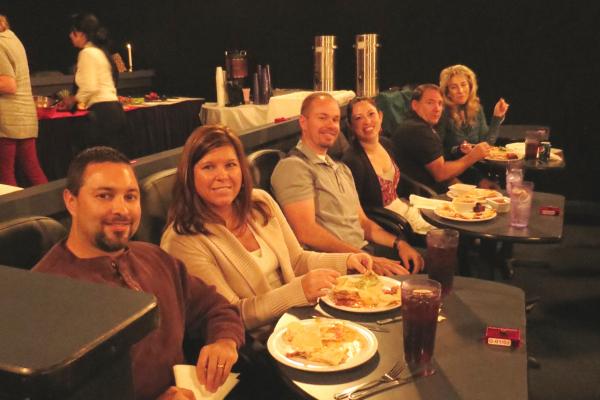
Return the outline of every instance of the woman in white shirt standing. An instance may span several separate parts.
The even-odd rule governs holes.
[[[98,145],[108,145],[126,153],[127,124],[124,110],[118,100],[116,87],[118,78],[118,73],[115,65],[107,50],[108,42],[108,31],[101,26],[97,18],[92,14],[77,14],[72,17],[71,31],[69,36],[74,47],[80,48],[75,76],[75,83],[77,90],[74,98],[65,99],[65,104],[69,107],[75,107],[77,102],[82,103],[89,111],[88,118],[91,125],[85,141],[87,147]]]

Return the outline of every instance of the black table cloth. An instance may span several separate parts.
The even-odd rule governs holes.
[[[204,99],[194,99],[171,104],[135,109],[126,112],[129,134],[125,151],[130,158],[135,158],[182,146],[189,135],[200,124],[199,113]],[[43,119],[39,121],[39,134],[37,142],[37,150],[41,165],[49,180],[55,180],[65,177],[69,163],[78,152],[87,147],[86,135],[88,122],[86,116],[78,117],[51,119]]]

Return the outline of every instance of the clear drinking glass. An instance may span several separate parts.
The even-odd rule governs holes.
[[[514,227],[521,228],[527,227],[530,217],[533,194],[533,182],[524,181],[519,184],[513,184],[510,194],[511,203],[510,216],[510,225]]]
[[[511,189],[513,184],[518,184],[522,182],[524,177],[523,164],[522,160],[509,160],[506,165],[506,191],[508,195],[510,195]]]
[[[453,279],[458,263],[457,253],[459,238],[459,232],[453,229],[435,229],[428,232],[426,238],[427,247],[426,260],[426,264],[429,278],[436,281],[440,282],[442,289],[442,296],[445,296],[451,292],[453,285]]]
[[[441,286],[439,282],[430,279],[413,278],[402,281],[401,292],[402,302],[403,336],[405,360],[411,370],[422,370],[425,377],[435,372],[432,362],[438,317],[441,301]]]

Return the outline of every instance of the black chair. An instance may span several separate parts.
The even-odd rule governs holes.
[[[275,149],[261,149],[263,150],[258,150],[252,153],[247,157],[255,188],[261,188],[271,194],[272,194],[270,181],[272,173],[275,167],[280,160],[286,157],[286,154],[282,151]]]
[[[376,105],[384,113],[384,118],[382,124],[383,132],[388,135],[392,133],[400,123],[401,123],[410,115],[411,109],[411,105],[410,105],[413,89],[407,85],[401,88],[393,88],[387,91],[380,92],[375,98]]]
[[[31,216],[5,221],[0,223],[0,264],[3,265],[17,267],[23,269],[30,269],[37,264],[49,249],[66,236],[67,232],[66,228],[57,221],[51,218],[43,216]]]
[[[414,179],[402,171],[399,186],[397,190],[399,197],[405,198],[409,198],[410,195],[413,194],[424,197],[430,198],[434,197],[438,195],[432,188]]]
[[[172,201],[172,192],[176,177],[176,168],[166,170],[160,171],[149,176],[141,181],[141,193],[142,215],[140,226],[136,235],[137,240],[150,242],[159,245],[161,237],[167,218],[169,208]]]

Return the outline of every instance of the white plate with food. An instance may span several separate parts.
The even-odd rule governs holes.
[[[270,353],[276,360],[285,365],[301,370],[315,372],[331,372],[349,369],[364,363],[373,357],[377,351],[378,345],[376,337],[369,329],[349,321],[325,318],[318,318],[314,319],[302,320],[292,322],[283,328],[275,331],[268,339],[267,346]]]
[[[447,192],[447,196],[453,199],[459,197],[465,199],[469,199],[471,200],[484,202],[488,198],[502,197],[501,193],[495,190],[491,189],[475,188],[470,191],[462,193],[458,193],[451,190]]]
[[[359,313],[374,313],[388,311],[397,308],[401,306],[401,283],[394,279],[370,273],[371,274],[348,275],[342,276],[337,278],[337,282],[333,289],[326,295],[320,298],[324,303],[334,308],[345,311]]]
[[[519,160],[524,158],[524,154],[519,152],[513,151],[504,147],[496,146],[492,146],[488,155],[485,159],[487,160],[494,161],[506,162],[515,160]]]
[[[520,158],[524,158],[525,150],[525,142],[516,142],[514,143],[510,143],[505,146],[507,150],[519,154]],[[559,148],[552,147],[551,149],[550,160],[555,161],[559,161],[563,159],[563,150]]]
[[[455,209],[452,205],[444,205],[434,210],[434,213],[438,216],[447,219],[455,221],[466,222],[479,222],[491,220],[497,216],[497,211],[489,206],[482,206],[482,210],[478,211],[474,211],[460,212]]]

